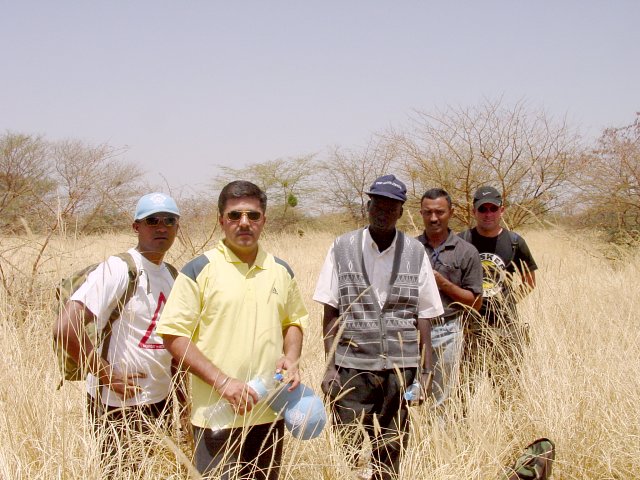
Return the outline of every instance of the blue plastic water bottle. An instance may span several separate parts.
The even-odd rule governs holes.
[[[404,399],[408,402],[417,402],[420,398],[421,386],[418,380],[415,380],[406,390],[404,394]]]

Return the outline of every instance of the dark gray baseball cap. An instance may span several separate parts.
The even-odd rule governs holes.
[[[502,206],[502,196],[498,190],[490,186],[484,186],[477,189],[474,195],[473,205],[475,209],[484,204],[490,203],[498,206]]]

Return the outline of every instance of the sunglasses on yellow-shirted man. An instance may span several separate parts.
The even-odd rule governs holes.
[[[246,216],[249,221],[253,222],[257,222],[261,220],[262,216],[262,212],[258,211],[250,210],[233,210],[226,213],[226,216],[229,221],[236,222],[241,220],[242,216]]]

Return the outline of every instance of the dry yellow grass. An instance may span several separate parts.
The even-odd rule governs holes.
[[[522,368],[510,389],[500,396],[485,377],[480,376],[463,416],[461,403],[452,402],[439,422],[425,405],[412,411],[413,434],[405,461],[403,479],[498,479],[503,465],[510,464],[525,444],[540,436],[547,436],[557,443],[556,479],[636,479],[640,470],[640,363],[639,331],[636,312],[640,311],[640,261],[636,255],[616,253],[612,260],[612,248],[593,239],[575,238],[558,231],[528,233],[526,237],[539,265],[537,289],[520,304],[521,314],[531,327],[531,340]],[[136,241],[131,234],[88,238],[58,238],[48,247],[35,277],[30,271],[39,246],[39,238],[1,238],[0,265],[5,288],[0,287],[0,446],[0,479],[73,479],[98,478],[96,442],[86,424],[83,384],[68,383],[56,391],[59,378],[51,348],[50,327],[54,316],[52,294],[56,281],[80,267],[126,248]],[[288,261],[295,271],[310,311],[310,327],[306,337],[302,367],[305,382],[317,387],[325,364],[320,334],[321,310],[311,299],[317,275],[332,237],[326,234],[307,233],[304,237],[271,234],[263,240],[269,250]],[[282,479],[354,479],[329,428],[319,438],[306,442],[288,439]],[[136,472],[122,471],[118,478],[187,478],[187,469],[172,450],[170,441],[158,435],[149,447],[138,450],[144,467]],[[179,267],[189,259],[186,251],[177,242],[168,259]]]

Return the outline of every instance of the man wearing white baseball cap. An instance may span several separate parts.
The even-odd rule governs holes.
[[[87,365],[89,372],[87,379],[88,409],[96,435],[102,440],[101,453],[106,476],[112,476],[117,470],[118,447],[126,457],[129,435],[143,431],[157,421],[168,420],[172,409],[167,405],[172,383],[172,358],[154,329],[178,272],[162,260],[176,238],[180,213],[174,199],[156,191],[140,198],[135,209],[132,227],[138,238],[137,246],[122,254],[111,256],[91,272],[62,309],[54,330],[55,339],[64,343],[67,351],[79,365]],[[105,340],[100,344],[93,344],[83,326],[93,321]],[[135,468],[136,459],[128,458]]]

